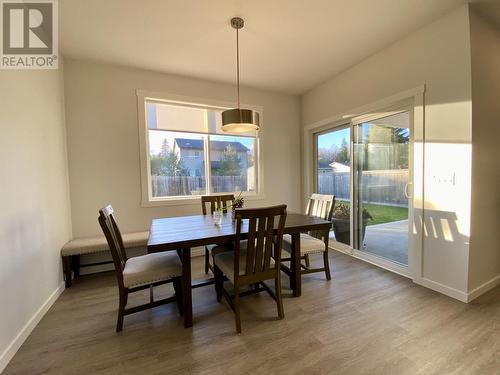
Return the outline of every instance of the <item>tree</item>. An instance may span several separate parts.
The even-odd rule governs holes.
[[[335,160],[334,161],[345,165],[349,165],[350,161],[350,156],[349,147],[347,142],[345,138],[342,138],[341,146],[335,156]]]
[[[164,139],[162,143],[161,150],[159,154],[162,158],[166,158],[170,151],[170,149],[169,145],[167,141],[167,139]]]
[[[215,175],[224,176],[240,176],[242,171],[241,164],[240,166],[241,161],[235,149],[231,145],[227,145],[221,157],[219,162],[219,166],[214,172]]]
[[[406,144],[409,143],[409,130],[406,128],[392,128],[392,134],[393,142]]]
[[[156,155],[152,155],[150,159],[151,173],[152,175],[175,176],[189,176],[189,170],[184,165],[177,154],[172,150],[168,149],[168,144],[164,149],[163,145],[167,145],[166,144],[165,140],[162,146],[162,151]]]

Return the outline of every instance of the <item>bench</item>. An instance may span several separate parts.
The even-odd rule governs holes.
[[[83,255],[105,252],[110,252],[107,242],[104,236],[99,236],[95,237],[91,237],[74,239],[66,243],[61,249],[61,253],[65,283],[66,289],[72,286],[72,271],[76,280],[79,276],[81,267],[95,266],[112,263],[112,261],[101,262],[88,264],[80,265],[80,256]],[[141,232],[126,233],[122,234],[123,242],[126,249],[145,247],[147,244],[149,237],[149,231]]]

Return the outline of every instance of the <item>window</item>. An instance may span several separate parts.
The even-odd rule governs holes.
[[[221,113],[225,108],[212,107],[193,104],[166,101],[141,97],[145,109],[145,133],[143,149],[147,162],[143,172],[143,188],[147,189],[149,202],[192,197],[215,193],[233,193],[258,194],[259,157],[258,152],[258,133],[230,134],[222,132]]]

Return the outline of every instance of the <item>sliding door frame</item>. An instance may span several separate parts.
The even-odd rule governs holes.
[[[409,223],[410,229],[409,238],[408,267],[399,264],[354,248],[350,246],[334,241],[330,241],[330,248],[346,253],[352,256],[412,279],[416,282],[422,279],[423,245],[423,232],[415,232],[414,220],[423,220],[424,184],[424,161],[425,157],[424,148],[424,100],[425,84],[359,108],[349,111],[350,115],[339,115],[330,117],[304,127],[303,149],[303,196],[302,203],[305,207],[309,195],[317,189],[317,149],[317,135],[347,126],[351,127],[350,136],[351,168],[351,202],[354,197],[353,146],[353,130],[354,124],[371,119],[383,117],[410,110],[410,161],[409,168],[411,172],[410,183],[412,181],[409,208],[419,209],[419,217],[409,214]],[[353,220],[351,220],[351,244],[354,244],[354,233]],[[354,214],[354,205],[351,204],[351,218]],[[414,180],[416,170],[419,180]]]

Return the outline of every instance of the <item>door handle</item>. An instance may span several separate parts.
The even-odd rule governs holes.
[[[408,191],[408,188],[411,183],[412,182],[408,182],[407,184],[406,182],[404,189],[404,193],[406,198],[409,199],[411,198]]]

